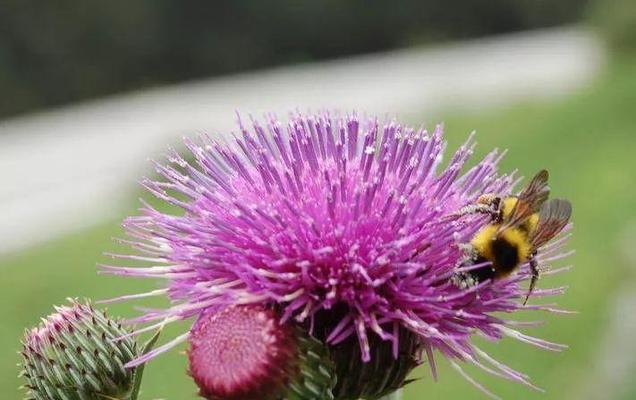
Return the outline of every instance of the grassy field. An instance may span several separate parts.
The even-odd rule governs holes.
[[[621,259],[618,244],[626,224],[635,223],[636,189],[633,184],[636,167],[636,60],[618,62],[588,88],[565,99],[547,104],[519,104],[496,112],[442,115],[452,147],[462,141],[471,129],[478,130],[479,153],[484,153],[493,147],[508,148],[510,152],[503,165],[505,169],[519,168],[526,177],[541,168],[549,168],[554,195],[571,199],[574,205],[575,234],[570,246],[577,249],[577,254],[569,260],[577,267],[568,273],[542,280],[540,286],[570,285],[569,293],[557,300],[561,306],[582,312],[571,316],[540,315],[549,323],[530,332],[538,336],[570,345],[570,349],[562,353],[550,353],[508,340],[498,344],[484,344],[485,348],[497,358],[531,375],[536,383],[548,391],[543,395],[480,373],[468,368],[473,375],[504,398],[568,399],[574,397],[580,384],[587,379],[607,317],[606,304],[620,281],[632,277],[625,260]],[[68,237],[53,239],[47,244],[0,260],[2,302],[0,302],[0,391],[6,399],[19,399],[16,363],[20,337],[24,327],[34,325],[39,318],[50,311],[52,303],[61,303],[66,296],[105,298],[122,293],[137,292],[154,285],[146,281],[99,276],[95,275],[95,263],[104,259],[101,253],[115,248],[109,237],[120,235],[119,222],[110,222]],[[152,361],[147,371],[142,399],[179,399],[194,398],[195,389],[185,374],[185,358],[176,351]],[[426,368],[416,372],[422,379],[407,388],[405,399],[428,399],[479,398],[480,394],[452,370],[442,364],[439,383],[432,383]],[[132,315],[128,304],[111,307],[113,314]],[[170,335],[181,327],[174,327],[166,333]],[[427,115],[426,121],[438,120]]]

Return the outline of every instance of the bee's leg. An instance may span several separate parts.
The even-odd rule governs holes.
[[[464,272],[455,272],[451,277],[451,283],[455,286],[460,289],[467,289],[476,285],[477,281],[471,275]]]
[[[470,214],[474,214],[479,213],[484,214],[488,214],[494,222],[498,222],[501,218],[501,198],[494,196],[486,196],[484,195],[478,199],[477,203],[468,205],[463,207],[458,211],[456,213],[450,214],[450,217],[458,218]]]
[[[531,279],[527,294],[523,304],[526,305],[527,302],[530,295],[534,289],[538,280],[539,276],[539,266],[535,256],[536,256],[536,252],[530,256],[529,260],[529,264],[531,271]]]
[[[473,276],[468,273],[459,271],[455,271],[451,277],[451,282],[457,287],[461,289],[465,289],[469,288],[473,286],[477,283]],[[456,266],[457,268],[471,264],[476,259],[476,253],[474,248],[471,244],[467,243],[460,243],[456,245],[463,253],[462,257]]]
[[[476,255],[474,247],[469,243],[459,243],[455,245],[458,247],[457,248],[462,251],[463,255],[463,256],[458,265],[459,266],[463,265],[470,261],[474,259]]]
[[[457,243],[456,245],[458,249],[462,251],[465,255],[472,255],[474,251],[473,246],[469,243]]]
[[[492,201],[491,205],[493,209],[493,211],[491,214],[492,221],[495,223],[501,223],[503,220],[503,212],[502,201],[501,197],[495,197]]]
[[[478,213],[487,214],[493,214],[493,207],[489,204],[471,204],[461,208],[458,212],[451,215],[461,217],[465,215]]]

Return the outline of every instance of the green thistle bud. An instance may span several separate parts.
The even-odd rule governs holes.
[[[287,400],[333,400],[334,398],[332,391],[336,383],[336,379],[335,366],[330,356],[326,346],[321,342],[309,335],[297,329],[296,332],[296,337],[298,341],[298,368],[297,373],[290,382],[288,386]]]
[[[190,373],[199,387],[201,396],[211,400],[245,400],[250,399],[273,400],[325,400],[334,399],[331,390],[335,383],[334,366],[324,345],[304,332],[299,328],[288,323],[281,324],[279,315],[275,310],[260,305],[232,306],[221,312],[203,314],[191,329],[189,355]]]
[[[126,400],[130,398],[133,387],[135,370],[123,366],[138,356],[136,342],[129,337],[117,340],[127,333],[117,320],[110,319],[104,312],[94,310],[90,304],[82,304],[70,299],[70,306],[55,307],[56,312],[44,319],[40,325],[25,332],[21,354],[23,359],[21,375],[26,379],[27,398],[34,400],[101,400],[112,398]]]
[[[421,363],[420,359],[422,348],[419,336],[400,326],[398,339],[397,358],[393,348],[393,341],[383,340],[373,332],[368,332],[368,342],[370,354],[370,361],[364,362],[362,358],[362,352],[359,341],[355,334],[336,344],[328,346],[336,367],[337,383],[333,390],[334,398],[338,400],[376,400],[393,393],[411,381],[407,379],[410,372]],[[319,339],[325,341],[336,324],[349,312],[345,306],[337,306],[332,309],[317,313],[315,317],[316,332]]]
[[[394,357],[392,346],[392,342],[382,340],[375,333],[369,334],[369,345],[371,352],[371,360],[367,362],[362,362],[360,346],[356,338],[352,336],[331,348],[337,370],[337,385],[333,390],[336,400],[355,400],[359,399],[372,400],[377,400],[394,392],[408,383],[407,377],[412,370],[420,364],[421,347],[416,335],[405,329],[401,328],[399,341],[398,356]]]

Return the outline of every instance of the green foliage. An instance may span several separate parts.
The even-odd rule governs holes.
[[[636,2],[632,0],[595,0],[591,5],[589,12],[592,24],[597,28],[612,50],[619,54],[629,52],[636,53]]]
[[[135,368],[131,393],[130,400],[137,400],[140,392],[143,380],[143,376],[146,364],[142,364]],[[144,345],[140,355],[148,354],[155,346],[161,334],[162,330],[160,327],[153,335]]]

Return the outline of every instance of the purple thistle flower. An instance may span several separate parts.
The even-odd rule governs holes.
[[[282,321],[295,320],[315,330],[316,316],[336,308],[346,310],[327,328],[326,341],[333,346],[353,336],[358,340],[363,361],[370,361],[370,334],[392,343],[395,356],[399,347],[399,330],[403,328],[417,334],[435,376],[434,349],[446,357],[464,375],[457,361],[468,361],[498,376],[532,386],[527,377],[492,359],[470,340],[476,333],[495,341],[507,336],[547,349],[560,350],[563,346],[528,336],[515,329],[523,323],[502,319],[501,314],[530,309],[564,312],[549,305],[522,305],[529,273],[527,264],[509,278],[460,289],[450,279],[464,255],[458,244],[469,243],[473,235],[489,221],[487,216],[472,214],[459,218],[452,215],[485,193],[507,196],[520,179],[496,171],[503,154],[493,151],[471,168],[465,168],[474,148],[473,135],[456,151],[444,168],[441,159],[446,146],[440,125],[432,132],[407,128],[392,120],[381,126],[377,119],[319,113],[314,115],[292,114],[286,128],[272,115],[264,126],[254,120],[251,131],[239,121],[240,133],[230,145],[204,135],[198,142],[184,140],[195,160],[190,163],[173,150],[168,156],[169,165],[155,164],[162,181],[144,180],[143,185],[158,198],[185,210],[181,216],[162,213],[145,202],[141,215],[127,219],[124,225],[133,240],[125,241],[144,254],[114,256],[149,263],[149,267],[102,266],[104,272],[120,275],[165,279],[167,287],[147,293],[123,296],[116,300],[168,295],[172,306],[162,310],[151,310],[131,322],[148,324],[141,332],[172,322],[219,310],[235,304],[264,303],[276,304],[282,312]],[[568,236],[563,234],[539,250],[538,258],[542,265],[568,255],[561,251]],[[187,333],[130,364],[138,364],[188,338]],[[532,297],[559,295],[565,288],[534,290]]]

